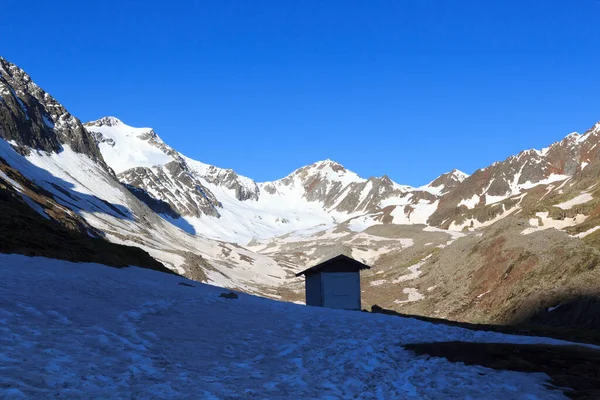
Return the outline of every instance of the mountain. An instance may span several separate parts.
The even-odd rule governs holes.
[[[469,175],[459,170],[455,169],[447,173],[441,175],[426,186],[429,191],[434,191],[434,193],[441,195],[447,194],[454,189],[467,178],[469,177]]]
[[[333,160],[323,160],[300,168],[273,182],[256,182],[233,171],[191,159],[165,143],[153,129],[132,127],[112,116],[83,124],[17,67],[0,58],[0,213],[3,232],[13,232],[14,240],[4,240],[1,251],[121,266],[129,263],[155,269],[165,268],[199,281],[289,301],[303,301],[303,282],[293,277],[295,272],[341,252],[374,266],[364,274],[363,301],[399,311],[471,321],[489,322],[508,321],[515,315],[531,320],[568,322],[574,313],[542,313],[560,303],[563,310],[574,309],[582,316],[591,315],[598,286],[585,283],[598,281],[595,271],[600,241],[600,123],[583,134],[573,133],[542,150],[527,150],[468,175],[458,170],[449,171],[421,188],[398,184],[387,176],[363,178]],[[46,246],[39,245],[40,237],[49,238]],[[488,279],[496,284],[488,289]],[[112,260],[106,253],[118,254]]]
[[[595,272],[587,272],[581,266],[598,261],[600,214],[598,189],[598,124],[582,135],[574,133],[542,150],[528,150],[479,170],[470,176],[458,170],[447,172],[421,188],[397,184],[387,176],[362,178],[335,161],[325,160],[303,167],[276,181],[256,183],[248,178],[188,158],[164,144],[153,131],[152,138],[164,159],[149,157],[155,165],[136,167],[117,174],[122,181],[172,204],[178,204],[153,187],[171,185],[164,193],[175,193],[171,179],[130,179],[141,167],[155,171],[166,170],[175,159],[184,171],[218,201],[219,214],[182,214],[184,218],[200,232],[216,238],[234,240],[254,252],[268,257],[288,271],[305,268],[320,260],[342,253],[374,266],[363,275],[367,284],[362,295],[370,302],[394,310],[471,322],[520,322],[538,318],[540,312],[561,303],[579,302],[578,298],[596,294],[580,282],[600,280]],[[278,295],[290,301],[303,301],[303,282],[287,279],[277,290]],[[471,280],[481,276],[491,280],[521,265],[528,265],[529,273],[517,272],[518,280],[502,278],[494,284],[495,290],[487,292],[482,284]],[[109,137],[116,143],[110,147],[100,145],[104,158],[111,160],[111,151],[126,141],[113,128]],[[149,128],[139,131],[118,121],[121,131],[136,132],[138,139],[147,142]],[[217,221],[236,234],[221,237],[209,228]],[[493,259],[488,256],[489,249],[506,241],[513,244]],[[559,262],[561,256],[554,253],[557,248],[569,249],[580,256]],[[239,189],[232,188],[226,176],[232,176],[238,188],[242,187],[253,196],[239,196]],[[577,306],[581,315],[589,315],[591,306]],[[100,123],[96,121],[85,125],[94,134]],[[490,246],[482,246],[480,236],[489,237]],[[467,260],[456,256],[459,249],[469,255]],[[557,236],[552,227],[567,231]]]
[[[139,197],[160,213],[175,218],[181,217],[196,231],[216,239],[233,241],[244,245],[254,238],[263,239],[312,227],[321,224],[331,224],[365,212],[379,210],[384,200],[393,199],[402,204],[412,204],[420,208],[419,199],[426,198],[431,200],[437,197],[426,191],[396,184],[387,177],[363,179],[332,160],[320,161],[297,170],[277,181],[258,183],[229,169],[223,169],[194,160],[178,152],[163,142],[152,128],[137,128],[129,126],[113,116],[85,123],[86,129],[97,142],[102,154],[121,182],[151,196],[146,199]],[[161,212],[152,205],[155,201],[168,204],[170,208]]]
[[[259,183],[228,170],[205,164],[187,157],[165,144],[151,128],[132,128],[112,116],[84,124],[86,128],[97,139],[103,156],[113,165],[123,183],[148,193],[155,199],[168,203],[174,211],[198,231],[204,232],[207,236],[244,245],[252,239],[266,239],[323,224],[329,225],[361,217],[365,227],[374,224],[422,224],[457,231],[485,226],[523,209],[518,201],[536,187],[564,181],[581,173],[587,167],[593,170],[597,154],[598,124],[582,135],[574,133],[542,150],[529,150],[477,171],[471,176],[457,170],[443,174],[425,186],[418,188],[398,184],[386,176],[362,178],[335,161],[325,160],[303,167],[276,181]]]
[[[36,85],[22,70],[2,58],[0,84],[1,95],[0,104],[0,190],[3,198],[1,214],[8,233],[17,240],[3,241],[3,250],[78,261],[100,261],[110,264],[103,252],[116,252],[121,245],[123,249],[134,246],[144,251],[136,255],[124,256],[114,262],[119,266],[127,259],[139,258],[135,265],[153,264],[142,259],[145,252],[171,270],[195,279],[258,293],[270,293],[286,275],[286,271],[269,258],[252,252],[233,244],[210,239],[198,234],[186,233],[194,230],[173,210],[164,217],[154,212],[152,207],[167,210],[171,208],[169,204],[155,199],[147,192],[125,185],[118,180],[114,170],[106,164],[98,144],[103,139],[89,133],[77,118]],[[149,143],[156,143],[150,131],[145,131]],[[43,246],[39,243],[40,237],[48,238],[48,243]],[[102,241],[89,241],[81,236],[96,238]],[[106,241],[115,245],[111,251]],[[104,138],[107,146],[110,138]],[[149,206],[139,198],[147,200]]]
[[[461,229],[466,227],[483,225],[516,207],[523,195],[537,185],[547,185],[579,178],[585,170],[592,170],[598,165],[600,134],[600,124],[597,124],[583,134],[571,133],[561,141],[541,150],[528,150],[479,170],[464,180],[444,196],[436,212],[432,214],[428,222],[432,225],[448,229]],[[489,206],[495,204],[499,205],[492,212]],[[478,214],[474,209],[486,210]]]
[[[15,65],[0,57],[0,137],[10,142],[14,142],[20,152],[27,153],[31,149],[43,150],[50,153],[56,153],[60,151],[63,144],[67,145],[76,153],[85,154],[103,166],[103,160],[99,150],[94,141],[83,127],[79,120],[71,115],[67,110],[50,95],[34,83],[26,73]]]
[[[438,200],[444,190],[448,191],[468,175],[455,170],[435,180],[432,185],[419,188],[396,184],[388,176],[363,178],[332,160],[319,161],[294,171],[284,178],[271,182],[256,182],[233,171],[202,163],[185,156],[169,146],[150,128],[133,128],[114,117],[106,117],[99,120],[86,123],[85,127],[96,140],[103,155],[121,182],[152,196],[145,202],[159,201],[169,204],[174,214],[160,212],[173,217],[182,217],[196,231],[216,239],[232,241],[244,246],[252,239],[265,239],[323,224],[330,225],[367,213],[379,212],[386,208],[387,221],[395,223],[426,223],[428,217],[435,211]]]

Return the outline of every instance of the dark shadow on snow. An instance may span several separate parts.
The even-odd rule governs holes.
[[[37,166],[14,150],[10,144],[0,138],[0,157],[4,158],[7,164],[20,171],[26,177],[51,194],[55,201],[80,215],[86,212],[107,214],[123,220],[135,221],[134,216],[128,208],[122,205],[111,203],[96,196],[76,191],[73,184],[53,175],[48,171]],[[127,190],[157,213],[162,219],[192,235],[196,234],[194,227],[186,221],[167,203],[152,197],[142,189],[132,187],[128,185],[124,185]],[[122,185],[115,179],[115,184]]]
[[[178,212],[174,210],[170,204],[162,200],[154,198],[146,191],[140,188],[127,184],[123,184],[127,190],[136,197],[136,198],[144,203],[164,220],[190,234],[195,235],[196,231],[194,227],[185,220]]]
[[[93,195],[83,193],[76,191],[73,184],[53,175],[48,171],[39,167],[32,163],[25,157],[16,152],[6,141],[0,139],[0,156],[5,160],[6,164],[20,171],[23,176],[32,181],[38,186],[50,193],[56,202],[66,207],[79,214],[83,212],[108,214],[120,219],[133,221],[134,219],[130,210],[123,205],[110,203]]]
[[[453,342],[432,342],[401,345],[406,349],[422,356],[441,357],[453,362],[460,362],[470,365],[476,365],[499,370],[507,370],[532,373],[545,373],[550,377],[552,385],[549,389],[562,390],[565,395],[574,399],[600,399],[600,350],[576,344],[570,345],[549,345],[537,344],[533,345],[502,343]],[[552,305],[522,306],[519,315],[510,324],[476,324],[415,315],[404,314],[375,305],[371,307],[371,312],[415,319],[432,323],[480,331],[490,331],[514,335],[548,337],[568,341],[600,345],[600,296],[590,295],[584,296],[558,295]]]
[[[529,313],[530,317],[516,319],[512,322],[507,324],[482,324],[463,322],[417,315],[405,314],[382,308],[376,305],[371,306],[371,312],[416,319],[435,324],[440,324],[481,331],[491,331],[508,334],[549,337],[562,340],[600,345],[600,329],[596,328],[600,320],[600,297],[592,296],[579,296],[568,301],[564,299],[560,306],[550,311],[545,307],[541,307]],[[578,311],[572,314],[573,309]],[[561,312],[556,312],[563,308]]]
[[[422,356],[446,358],[449,362],[459,362],[469,365],[475,365],[498,370],[505,370],[530,373],[544,373],[548,375],[552,385],[549,389],[562,390],[565,395],[574,399],[600,399],[600,350],[577,346],[563,346],[534,344],[484,343],[452,341],[445,342],[422,343],[403,345],[404,348]],[[485,372],[478,373],[484,377]]]

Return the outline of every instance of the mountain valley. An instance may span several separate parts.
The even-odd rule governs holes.
[[[345,254],[374,267],[363,274],[363,309],[375,305],[405,313],[479,323],[518,323],[528,321],[577,326],[600,326],[600,315],[593,312],[600,290],[600,123],[581,134],[573,133],[541,150],[527,150],[469,174],[456,170],[443,174],[420,188],[395,183],[387,176],[363,178],[333,160],[324,160],[298,169],[274,182],[256,182],[233,171],[193,160],[166,144],[152,128],[132,127],[112,116],[82,123],[17,66],[0,57],[0,201],[3,237],[0,251],[86,262],[101,262],[116,266],[133,265],[172,271],[198,281],[286,301],[302,302],[304,298],[303,280],[293,274],[336,254]]]

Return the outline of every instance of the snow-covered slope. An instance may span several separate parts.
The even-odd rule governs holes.
[[[194,275],[194,270],[210,282],[251,291],[260,290],[260,286],[277,286],[286,274],[277,264],[268,258],[236,246],[211,240],[199,234],[191,235],[178,228],[177,224],[182,222],[159,218],[140,202],[109,173],[86,155],[74,152],[66,144],[59,154],[33,152],[28,156],[19,155],[7,142],[0,140],[0,156],[12,167],[53,195],[57,202],[69,210],[83,217],[113,242],[140,247],[178,273]],[[202,258],[207,261],[211,269],[201,263]],[[194,262],[194,255],[199,259]]]
[[[0,162],[19,172],[26,179],[34,183],[64,209],[65,213],[83,217],[92,228],[89,235],[97,235],[116,243],[139,247],[171,269],[187,276],[221,285],[259,293],[268,294],[287,276],[287,272],[269,258],[252,252],[233,244],[212,240],[198,232],[187,222],[173,212],[161,217],[139,199],[148,199],[148,194],[124,186],[105,163],[97,143],[109,146],[114,140],[102,134],[91,135],[77,119],[53,98],[32,82],[31,78],[20,69],[0,58]],[[141,129],[128,136],[128,131],[121,132],[118,140],[129,140],[128,153],[106,153],[112,164],[117,160],[123,160],[119,167],[140,163],[147,165],[167,161],[167,153],[155,150],[163,145],[151,130]],[[204,199],[203,207],[214,208],[213,200],[200,189],[197,198]],[[2,175],[0,185],[9,185],[18,190],[15,181]],[[155,200],[147,202],[154,208],[168,207],[167,203]],[[50,218],[37,203],[28,201],[34,210]],[[107,118],[104,123],[118,129],[115,119]],[[179,176],[176,183],[194,185]],[[139,147],[139,137],[146,141],[146,148]],[[189,199],[192,193],[183,193],[179,198]]]
[[[96,139],[104,157],[122,182],[147,192],[153,198],[165,202],[196,231],[213,238],[231,241],[244,245],[254,238],[266,239],[319,225],[331,225],[367,213],[377,212],[390,205],[397,210],[387,214],[393,223],[425,223],[429,215],[435,211],[440,188],[434,187],[414,188],[393,182],[387,176],[365,179],[332,160],[325,160],[300,168],[284,178],[271,182],[257,183],[251,179],[237,174],[232,170],[215,167],[187,157],[165,144],[152,129],[130,127],[113,116],[84,124],[86,128]],[[455,179],[461,179],[463,175],[457,174]]]
[[[123,124],[117,119],[113,117],[106,117],[92,123],[86,124],[87,130],[92,133],[96,140],[106,162],[116,173],[120,173],[126,170],[137,167],[151,167],[155,165],[163,165],[173,160],[173,156],[169,155],[162,141],[154,132],[151,128],[135,128]],[[118,141],[119,145],[115,145]]]
[[[0,320],[2,372],[0,379],[3,398],[158,398],[163,399],[202,398],[206,399],[245,398],[299,399],[304,398],[427,398],[436,399],[459,398],[497,399],[524,398],[564,399],[563,393],[548,387],[548,375],[513,372],[449,362],[443,358],[419,357],[401,346],[408,343],[450,341],[565,344],[553,339],[512,336],[489,332],[478,332],[404,318],[282,303],[241,294],[237,300],[218,297],[223,290],[177,277],[137,268],[115,269],[96,264],[82,264],[13,255],[0,255]]]

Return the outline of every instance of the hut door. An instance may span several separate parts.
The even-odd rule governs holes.
[[[323,307],[341,309],[360,309],[360,282],[358,273],[353,272],[351,273],[322,273],[323,293]]]

